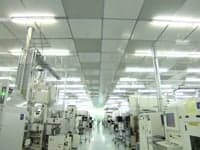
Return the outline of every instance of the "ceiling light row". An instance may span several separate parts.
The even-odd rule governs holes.
[[[14,14],[10,15],[10,18],[12,22],[17,24],[24,25],[34,25],[36,23],[42,25],[40,24],[44,25],[48,25],[55,24],[56,22],[55,16],[54,14],[46,13],[17,13],[19,14]]]
[[[200,58],[200,52],[192,51],[169,51],[159,50],[161,51],[157,51],[157,57],[162,57],[177,58]],[[134,56],[149,57],[153,57],[153,54],[151,50],[136,50],[134,54],[133,54]]]
[[[69,50],[67,49],[51,49],[53,48],[48,49],[44,48],[43,50],[38,50],[40,51],[42,55],[47,56],[70,56],[71,54]],[[16,56],[20,56],[22,53],[22,49],[11,49],[10,51],[9,49],[10,54]]]
[[[192,28],[199,26],[200,26],[200,19],[189,17],[173,16],[157,16],[153,18],[151,24],[155,26],[165,26],[169,25],[170,27],[181,28],[189,27]]]

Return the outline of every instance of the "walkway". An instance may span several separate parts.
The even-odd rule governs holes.
[[[117,144],[116,146],[112,140],[113,137],[108,130],[109,129],[104,129],[101,124],[98,130],[98,128],[94,129],[92,134],[90,142],[87,141],[86,144],[84,141],[80,146],[79,150],[129,150],[127,149],[122,145],[119,145],[119,148]]]

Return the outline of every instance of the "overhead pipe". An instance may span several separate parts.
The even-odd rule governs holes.
[[[44,58],[39,51],[37,51],[36,56],[36,60],[37,64],[41,66],[42,68],[46,69],[58,80],[62,79],[60,77],[50,66],[44,59]]]
[[[157,55],[157,52],[155,47],[152,48],[153,57],[153,61],[154,69],[155,77],[157,92],[157,97],[158,111],[160,111],[161,113],[163,105],[162,99],[161,84],[160,76],[159,67],[159,63]]]

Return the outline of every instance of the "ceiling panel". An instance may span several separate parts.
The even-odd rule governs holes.
[[[168,15],[169,16],[175,14],[175,13],[179,8],[183,6],[183,5],[186,0],[166,0],[168,1],[164,0],[145,0],[144,3],[144,4],[141,14],[140,19],[151,19],[156,16],[164,15]]]
[[[0,39],[0,52],[7,52],[12,49],[21,49],[23,46],[23,44],[19,41],[15,39]]]
[[[99,76],[96,76],[92,75],[94,76],[90,75],[89,76],[85,76],[85,79],[88,80],[98,80],[99,78]],[[91,86],[91,83],[90,84]]]
[[[35,0],[21,0],[23,3],[25,7],[25,9],[26,11],[39,13],[41,12],[44,13],[49,13],[53,14],[57,16],[65,16],[64,10],[63,9],[62,4],[60,0],[40,0],[36,2]]]
[[[91,84],[99,84],[99,79],[97,80],[92,80],[86,81],[86,83]],[[93,87],[95,87],[94,85]],[[99,88],[99,87],[98,86],[98,88]]]
[[[8,31],[9,30],[5,28],[3,24],[0,24],[0,39],[11,39],[16,38]]]
[[[73,40],[69,39],[48,39],[48,41],[50,44],[51,48],[58,49],[66,49],[70,50],[70,51],[72,54],[75,53],[76,49],[75,51],[75,46]]]
[[[104,17],[109,18],[121,18],[132,19],[136,19],[138,15],[140,10],[143,3],[143,0],[106,0],[104,5],[105,5],[104,13]]]
[[[200,2],[199,0],[188,0],[186,1],[185,1],[184,5],[177,11],[176,15],[179,16],[185,16],[190,17],[199,18],[200,10],[199,8]]]
[[[125,64],[128,65],[134,66],[139,67],[137,66],[146,67],[153,67],[153,59],[150,57],[136,57],[130,54],[126,54],[124,60]]]
[[[186,36],[192,32],[193,28],[190,27],[186,28],[179,28],[171,27],[169,26],[162,35],[160,39],[161,40],[173,41],[180,40],[184,40]]]
[[[100,52],[101,50],[101,40],[99,39],[75,39],[76,47],[78,52]]]
[[[147,40],[130,40],[128,43],[127,49],[126,52],[131,53],[135,52],[134,51],[139,49],[142,50],[148,49],[152,48],[153,41]]]
[[[14,13],[20,12],[25,10],[23,6],[19,0],[14,1],[12,0],[1,0],[0,11],[0,16],[3,17],[7,17],[13,14]]]
[[[198,42],[199,44],[200,38],[200,30],[199,27],[196,31],[191,34],[188,38],[188,40]]]
[[[156,40],[164,28],[165,27],[160,27],[151,25],[151,23],[146,21],[139,21],[136,26],[134,33],[132,37],[132,39],[141,40]]]
[[[90,76],[95,76],[99,75],[99,70],[89,69],[84,69],[84,74],[87,76],[92,75]],[[97,67],[97,69],[98,69],[98,68]]]
[[[17,25],[10,22],[9,24],[8,22],[4,24],[6,24],[6,25],[12,32],[17,38],[22,39],[26,39],[26,35],[27,27],[25,26]]]
[[[124,53],[126,47],[128,42],[128,40],[103,40],[102,43],[102,52],[117,52]]]
[[[120,60],[122,56],[122,54],[120,53],[116,53],[112,52],[114,53],[102,53],[102,61],[105,62],[112,63],[116,62],[120,62]]]
[[[65,10],[66,11],[69,18],[102,18],[103,16],[103,8],[104,4],[103,0],[80,0],[62,0],[63,6]]]
[[[62,61],[63,61],[63,65],[65,68],[70,67],[70,68],[73,67],[79,67],[80,66],[78,58],[75,56],[67,56],[69,57],[65,57]]]
[[[83,63],[88,62],[100,62],[100,53],[79,53],[79,57],[82,64],[83,61]]]
[[[184,51],[193,50],[197,48],[198,46],[199,48],[199,44],[195,44],[188,42],[190,43],[181,43],[174,41],[157,41],[155,44],[156,48],[159,50],[177,50],[181,51],[179,50]]]
[[[73,36],[76,38],[101,38],[101,20],[93,19],[72,19],[71,18],[70,23],[72,30]]]
[[[102,61],[101,66],[102,71],[103,70],[107,70],[116,69],[118,67],[119,63],[120,62],[113,62],[111,63]]]
[[[134,25],[135,23],[135,21],[119,20],[104,20],[103,27],[103,38],[110,39],[129,39]]]
[[[66,20],[57,20],[57,22],[55,24],[51,25],[48,26],[44,25],[40,27],[42,32],[45,36],[47,38],[69,38],[71,37],[71,33],[70,32],[69,27]]]
[[[82,61],[81,65],[83,69],[96,69],[100,68],[100,62],[91,62],[93,63],[87,62],[83,63]]]
[[[0,66],[10,66],[17,67],[18,65],[18,57],[16,57],[9,55],[0,55]]]

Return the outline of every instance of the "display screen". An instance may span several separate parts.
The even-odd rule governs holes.
[[[200,137],[192,136],[190,136],[191,146],[191,150],[200,150]]]
[[[167,113],[166,116],[166,121],[168,122],[166,122],[168,127],[175,127],[175,117],[173,113]]]
[[[197,109],[200,109],[200,102],[197,102]]]

